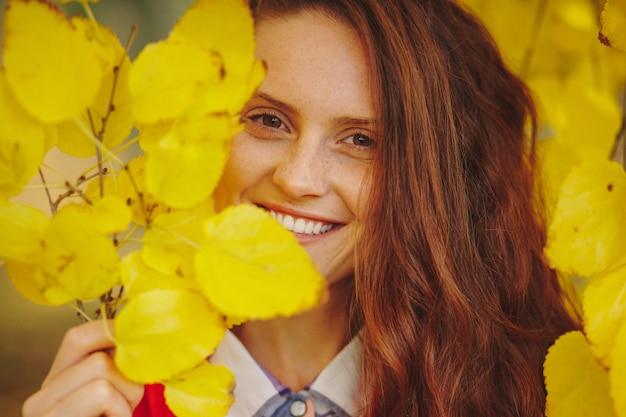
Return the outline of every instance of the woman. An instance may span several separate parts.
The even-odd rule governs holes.
[[[577,326],[567,313],[555,275],[541,261],[545,233],[534,209],[533,146],[524,133],[534,130],[534,109],[525,86],[505,68],[493,43],[480,24],[453,2],[445,0],[259,0],[251,2],[257,25],[257,56],[267,63],[267,78],[241,113],[246,129],[234,139],[230,160],[215,196],[219,210],[229,204],[252,203],[265,208],[296,235],[330,283],[330,303],[295,318],[246,323],[232,330],[211,360],[234,367],[238,385],[231,416],[347,415],[360,416],[543,416],[545,397],[541,368],[546,349],[559,334]],[[158,387],[142,388],[123,379],[103,352],[111,344],[97,325],[85,325],[69,331],[42,389],[25,403],[24,416],[131,416],[167,415]]]

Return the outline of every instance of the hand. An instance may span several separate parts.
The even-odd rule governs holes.
[[[143,396],[143,386],[129,381],[118,371],[106,350],[112,348],[113,344],[108,336],[102,321],[98,320],[69,329],[65,336],[50,370],[42,385],[41,389],[26,400],[23,407],[23,417],[114,417],[132,417],[132,412]],[[106,323],[112,332],[112,321]]]

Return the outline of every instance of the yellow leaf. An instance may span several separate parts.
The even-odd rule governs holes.
[[[25,263],[36,263],[39,259],[43,249],[42,241],[50,220],[44,213],[28,205],[6,202],[8,203],[0,203],[0,229],[2,233],[0,241],[0,256],[7,259]]]
[[[201,87],[198,99],[194,104],[192,112],[196,115],[225,112],[231,114],[236,114],[246,102],[251,94],[259,85],[265,74],[263,64],[254,60],[255,43],[253,22],[247,2],[239,0],[199,0],[181,18],[170,34],[169,39],[193,43],[204,49],[214,51],[222,58],[223,77],[217,82],[207,84]]]
[[[142,383],[155,383],[169,378],[195,366],[211,354],[224,336],[225,326],[222,318],[201,295],[188,291],[165,289],[155,289],[141,294],[129,301],[119,314],[115,321],[115,336],[116,340],[115,363],[123,374],[131,380]]]
[[[609,392],[609,381],[608,374],[594,358],[582,332],[574,331],[561,336],[549,350],[544,365],[544,373],[547,391],[546,412],[546,417],[615,417]]]
[[[601,23],[600,40],[607,45],[622,51],[626,51],[626,2],[623,0],[607,0],[605,3],[604,8],[601,14]]]
[[[143,293],[156,289],[165,289],[188,290],[194,291],[198,289],[195,280],[173,275],[164,274],[148,266],[143,260],[141,251],[136,251],[127,255],[122,259],[121,270],[121,275],[122,283],[126,291],[125,296],[130,299],[134,298]]]
[[[216,365],[203,361],[199,366],[176,377],[164,383],[165,387],[164,394],[167,405],[177,417],[225,416],[233,402],[232,392],[235,383],[233,374],[228,368],[222,365]]]
[[[577,165],[581,162],[579,158],[570,146],[557,139],[540,140],[537,144],[537,157],[539,162],[541,187],[543,192],[543,200],[547,214],[547,218],[551,219],[558,200],[558,195],[561,184],[573,167]]]
[[[99,90],[93,102],[80,116],[80,122],[92,132],[94,137],[100,138],[104,146],[109,149],[113,149],[128,137],[133,126],[130,92],[128,86],[128,76],[130,69],[130,62],[123,47],[113,31],[102,25],[98,25],[98,36],[94,32],[92,22],[75,17],[72,22],[87,34],[88,38],[99,43],[107,59],[111,64],[107,68]],[[86,137],[84,132],[72,120],[60,124],[58,147],[64,152],[77,157],[85,157],[94,156],[97,147]],[[103,122],[106,118],[106,125],[103,129]]]
[[[163,203],[159,201],[150,193],[146,190],[145,181],[145,163],[146,155],[142,155],[134,158],[128,163],[128,167],[118,172],[108,172],[104,178],[104,194],[117,196],[123,200],[130,208],[132,216],[132,221],[138,225],[146,226],[146,222],[151,221],[161,213],[170,211],[170,208]],[[92,201],[97,201],[100,197],[100,187],[98,178],[94,178],[87,185],[85,192],[86,196]]]
[[[168,136],[178,123],[179,121],[170,120],[142,126],[139,126],[140,131],[138,135],[139,145],[144,152],[149,153],[155,148],[162,139]]]
[[[616,334],[626,321],[626,265],[603,276],[594,278],[584,291],[583,304],[585,331],[594,355],[608,369],[611,365],[611,358],[610,353],[614,345]]]
[[[223,61],[223,69],[227,77],[231,75],[245,79],[254,60],[255,43],[254,38],[254,26],[250,10],[246,1],[240,0],[199,0],[185,12],[169,35],[169,39],[193,43],[204,49],[217,52]]]
[[[528,81],[536,96],[542,125],[546,126],[543,130],[549,132],[552,138],[566,147],[580,160],[596,159],[597,158],[608,159],[615,142],[615,138],[619,130],[621,121],[621,110],[612,93],[595,88],[585,72],[580,71],[565,80],[555,74],[534,77]]]
[[[43,239],[44,249],[41,258],[40,268],[37,273],[38,284],[44,289],[44,294],[50,303],[57,305],[66,303],[76,299],[86,300],[98,297],[106,292],[119,282],[119,260],[115,246],[98,228],[94,215],[88,211],[76,205],[68,205],[62,207],[52,219]]]
[[[37,277],[38,265],[31,263],[22,263],[6,259],[5,266],[8,274],[14,286],[19,293],[31,302],[42,305],[52,305],[44,295],[44,290],[38,283]]]
[[[92,213],[97,226],[102,234],[117,233],[122,232],[128,228],[131,218],[131,211],[124,200],[118,196],[112,195],[105,195],[102,199],[96,200],[92,206],[87,206]]]
[[[618,417],[626,417],[626,322],[623,320],[621,328],[617,334],[612,353],[612,367],[609,372],[609,378],[611,386],[611,395],[613,399],[616,412]]]
[[[220,178],[227,159],[227,138],[221,137],[214,138],[209,136],[206,141],[188,142],[182,138],[171,134],[148,154],[146,164],[146,180],[147,190],[158,199],[171,207],[180,208],[190,208],[207,199],[212,193]]]
[[[142,254],[144,262],[152,268],[164,274],[184,276],[191,276],[194,271],[194,258],[202,239],[202,221],[191,213],[186,211],[162,214],[155,218],[149,229],[145,232],[143,240],[144,244]]]
[[[0,67],[0,120],[3,120],[0,124],[0,200],[19,194],[23,188],[36,173],[42,162],[47,149],[45,131],[44,126],[27,114],[16,100],[7,83],[4,69]]]
[[[19,102],[34,117],[44,122],[55,123],[78,117],[81,113],[93,100],[100,86],[103,68],[98,44],[88,41],[83,32],[78,30],[57,7],[43,0],[9,0],[8,7],[5,13],[3,58],[8,81]]]
[[[295,237],[274,220],[263,210],[251,205],[238,205],[225,210],[205,223],[205,242],[196,257],[196,268],[197,278],[206,297],[224,314],[243,319],[266,319],[278,316],[286,316],[305,311],[324,301],[327,295],[326,283],[313,264],[303,247],[299,245]]]
[[[203,84],[218,79],[220,75],[220,59],[214,55],[210,51],[189,43],[166,41],[156,43],[147,45],[139,54],[130,71],[129,78],[129,85],[133,101],[133,112],[136,122],[144,124],[150,124],[180,117],[197,98],[197,89]]]
[[[619,259],[624,253],[626,246],[626,236],[623,232],[626,228],[626,174],[621,166],[613,161],[585,161],[573,169],[562,184],[556,209],[548,231],[548,238],[545,251],[552,267],[565,272],[586,276],[591,276],[604,270]]]

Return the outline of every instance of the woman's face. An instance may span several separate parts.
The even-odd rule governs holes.
[[[320,13],[309,11],[286,17],[263,20],[257,26],[257,57],[267,64],[267,75],[261,86],[241,112],[246,128],[233,139],[231,154],[215,196],[218,211],[231,204],[251,203],[264,208],[296,236],[331,284],[352,274],[356,227],[365,206],[370,184],[369,167],[374,156],[374,110],[367,63],[363,48],[356,34],[347,26]]]

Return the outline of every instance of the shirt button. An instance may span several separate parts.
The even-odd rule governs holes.
[[[305,415],[307,410],[307,407],[305,402],[301,400],[295,400],[291,405],[289,410],[292,417],[301,417]]]

